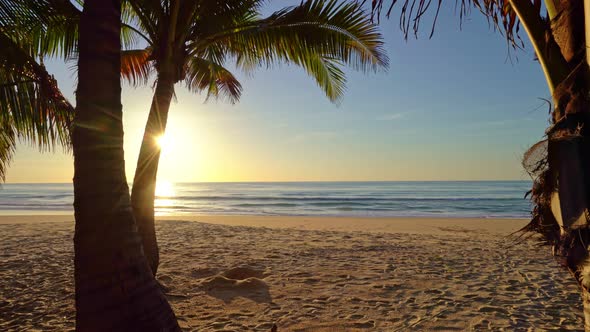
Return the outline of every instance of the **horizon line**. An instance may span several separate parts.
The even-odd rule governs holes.
[[[531,179],[520,180],[510,179],[495,179],[493,180],[312,180],[290,181],[177,181],[159,180],[177,184],[209,183],[381,183],[390,182],[392,183],[413,182],[417,183],[422,182],[532,182]],[[0,189],[3,185],[10,184],[73,184],[73,182],[6,182],[4,183],[0,183]],[[132,182],[128,182],[128,185],[132,185]]]

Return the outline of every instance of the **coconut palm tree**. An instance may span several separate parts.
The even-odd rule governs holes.
[[[571,272],[580,286],[584,305],[585,329],[590,332],[590,257],[589,253],[590,233],[590,144],[588,140],[590,133],[590,50],[590,0],[544,0],[544,8],[539,0],[461,0],[460,5],[461,18],[473,7],[480,10],[504,35],[514,47],[520,47],[518,32],[520,26],[524,27],[544,73],[553,101],[551,125],[546,132],[546,139],[536,144],[526,153],[523,164],[533,178],[532,199],[535,205],[532,214],[532,221],[522,230],[539,232],[564,266]],[[402,6],[400,24],[405,33],[417,32],[420,20],[432,3],[420,0],[400,0]],[[372,2],[373,12],[378,18],[384,9],[388,17],[397,1],[377,0]],[[435,22],[441,5],[440,1],[432,6],[435,10]]]
[[[263,0],[210,0],[204,1],[156,0],[130,1],[125,15],[133,18],[138,32],[149,45],[144,49],[125,50],[122,54],[122,75],[134,83],[145,83],[153,71],[156,77],[155,90],[142,142],[132,189],[131,200],[147,257],[154,274],[158,271],[159,257],[154,224],[154,209],[155,187],[161,147],[156,142],[165,132],[168,114],[176,83],[183,81],[191,91],[207,90],[207,96],[224,97],[235,103],[240,96],[242,87],[233,74],[224,66],[230,60],[234,60],[239,68],[250,69],[263,65],[287,62],[302,66],[332,101],[337,100],[343,94],[345,79],[341,66],[348,65],[361,70],[369,70],[387,66],[387,58],[382,48],[382,38],[369,16],[357,2],[341,3],[336,0],[305,0],[300,5],[283,9],[265,18],[260,18],[259,9]]]
[[[79,32],[78,84],[76,95],[76,106],[72,137],[74,158],[74,203],[76,224],[74,242],[75,257],[76,317],[76,327],[78,331],[180,331],[175,316],[155,280],[145,258],[132,211],[124,164],[120,70],[120,55],[121,1],[86,0],[80,21]]]

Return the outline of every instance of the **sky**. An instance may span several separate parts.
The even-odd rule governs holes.
[[[191,93],[181,84],[176,85],[177,100],[171,106],[167,131],[168,145],[164,147],[157,180],[174,182],[227,181],[378,181],[523,180],[529,178],[521,165],[522,156],[527,148],[542,138],[548,123],[548,105],[540,99],[549,97],[544,76],[528,42],[524,50],[512,51],[509,60],[506,40],[489,26],[485,18],[475,9],[460,29],[458,14],[454,12],[453,1],[441,10],[434,36],[429,40],[430,22],[424,21],[418,39],[411,37],[405,41],[398,25],[398,17],[393,13],[391,19],[382,19],[380,24],[390,62],[390,70],[373,73],[364,73],[346,70],[348,82],[345,95],[338,104],[332,104],[309,76],[299,67],[286,65],[256,70],[253,74],[235,73],[242,83],[244,91],[240,101],[233,105],[222,100],[205,102],[205,95]],[[43,153],[26,144],[20,144],[7,174],[7,183],[71,182],[73,175],[73,156],[65,152]],[[152,81],[148,86],[137,88],[124,84],[122,98],[124,117],[126,169],[128,180],[132,180],[145,124],[152,96]],[[54,74],[66,96],[74,103],[75,61],[46,61],[47,69]],[[274,1],[263,10],[267,14],[284,6],[300,3],[296,1]]]

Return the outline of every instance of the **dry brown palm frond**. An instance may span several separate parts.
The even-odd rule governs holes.
[[[147,84],[149,77],[153,70],[153,66],[150,60],[151,51],[148,49],[141,49],[137,50],[121,50],[121,76],[132,84],[132,85]]]
[[[458,13],[461,26],[466,17],[470,14],[473,8],[485,15],[489,23],[504,36],[513,48],[519,48],[523,46],[523,42],[519,36],[520,27],[520,23],[515,12],[512,8],[511,4],[509,0],[458,0],[454,1],[445,1],[450,5],[454,6]],[[444,0],[371,0],[371,6],[373,18],[378,21],[383,16],[390,18],[396,5],[400,8],[399,25],[406,38],[411,34],[417,36],[422,20],[427,14],[431,12],[432,21],[430,29],[430,37],[434,35],[435,28],[440,10]],[[541,16],[541,0],[533,0],[532,3],[536,12]]]
[[[547,170],[548,166],[547,156],[548,148],[548,140],[546,139],[536,143],[525,152],[522,162],[522,167],[526,170],[533,180],[538,178],[543,172]]]

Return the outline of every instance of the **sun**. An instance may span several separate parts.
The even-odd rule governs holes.
[[[156,142],[160,149],[168,149],[172,144],[171,140],[169,136],[165,134],[164,134],[157,137],[156,138]]]

